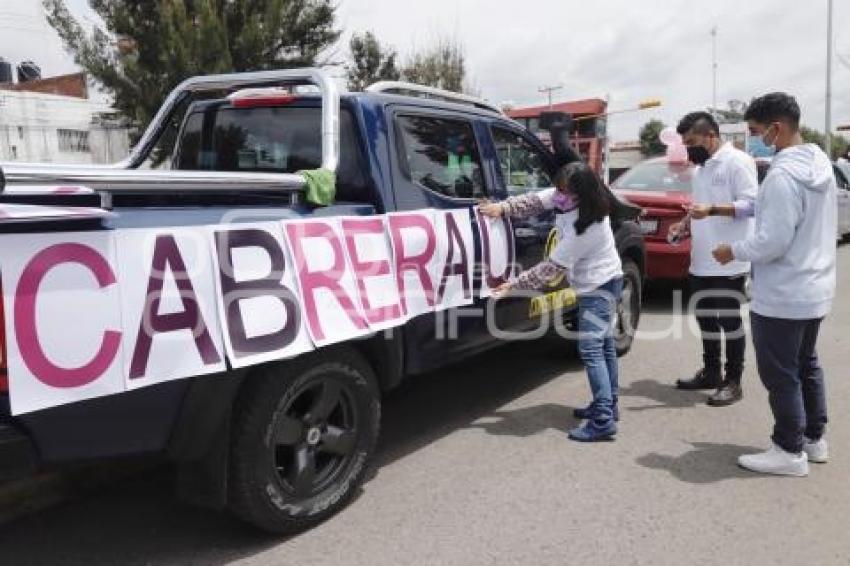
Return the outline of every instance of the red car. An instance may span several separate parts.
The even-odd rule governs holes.
[[[690,260],[691,240],[687,237],[677,244],[668,244],[667,237],[669,227],[683,218],[687,207],[692,203],[692,177],[695,167],[689,163],[677,163],[669,162],[666,157],[647,160],[633,167],[612,183],[611,188],[619,195],[643,209],[640,222],[645,241],[646,251],[646,274],[648,279],[685,279],[688,274]]]

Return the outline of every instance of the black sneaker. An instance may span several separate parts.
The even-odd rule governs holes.
[[[728,381],[721,386],[713,395],[712,394],[706,403],[710,406],[726,406],[734,404],[742,399],[742,389],[740,383],[733,381]]]
[[[592,402],[584,408],[575,408],[573,411],[573,416],[578,419],[583,420],[593,418],[595,411],[595,404]],[[618,422],[620,418],[618,402],[615,398],[612,408],[614,420]]]
[[[693,378],[685,380],[681,379],[677,380],[676,387],[683,390],[695,390],[716,389],[720,387],[723,383],[720,370],[712,370],[704,368],[697,372]]]

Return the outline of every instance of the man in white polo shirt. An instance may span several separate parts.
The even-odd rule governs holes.
[[[742,398],[741,380],[743,369],[746,338],[740,311],[750,264],[741,260],[722,265],[713,258],[712,251],[720,242],[735,242],[745,240],[753,231],[752,209],[758,186],[756,167],[752,157],[720,139],[719,125],[708,112],[693,112],[683,117],[677,127],[687,149],[689,160],[697,166],[693,181],[692,207],[688,216],[680,223],[671,227],[671,233],[691,233],[690,287],[703,344],[703,366],[693,378],[677,380],[677,387],[684,390],[717,389],[707,402],[713,406],[731,405]],[[726,358],[725,375],[721,372],[721,339],[725,341]],[[732,202],[732,207],[721,205]]]

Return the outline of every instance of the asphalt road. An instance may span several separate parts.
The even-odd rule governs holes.
[[[587,402],[588,390],[580,363],[548,354],[537,345],[517,344],[456,368],[410,382],[386,400],[383,440],[376,472],[354,503],[327,523],[289,540],[270,539],[223,515],[190,508],[172,498],[170,473],[159,469],[4,526],[0,532],[0,564],[248,564],[252,565],[563,564],[850,564],[850,418],[850,382],[846,378],[850,322],[850,244],[839,250],[839,297],[821,334],[820,355],[829,380],[831,462],[813,466],[808,479],[761,477],[737,468],[736,456],[767,446],[771,422],[765,392],[757,378],[749,349],[744,402],[724,409],[705,406],[706,394],[679,392],[670,387],[675,378],[691,374],[699,366],[699,342],[675,312],[675,289],[660,287],[649,292],[640,329],[673,335],[662,339],[642,339],[621,363],[623,417],[617,442],[583,446],[566,440],[565,430],[574,424],[569,409]]]

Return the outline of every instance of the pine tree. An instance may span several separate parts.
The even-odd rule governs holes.
[[[465,92],[469,93],[472,89],[467,82],[466,71],[466,58],[463,46],[459,41],[441,38],[434,46],[414,53],[409,57],[401,73],[404,80],[415,83],[444,89],[460,93]]]
[[[103,19],[104,27],[95,26],[90,33],[73,17],[63,0],[42,0],[48,20],[78,64],[112,97],[115,109],[133,126],[141,129],[150,121],[171,89],[188,77],[202,74],[287,68],[315,65],[319,55],[338,39],[340,33],[335,27],[335,4],[330,0],[248,0],[236,2],[225,0],[89,0],[90,7]]]
[[[666,146],[660,141],[659,136],[660,132],[664,129],[665,124],[658,119],[652,119],[645,124],[640,130],[639,136],[642,154],[647,157],[662,155],[666,152]]]
[[[351,53],[352,63],[347,67],[348,81],[348,88],[353,91],[361,91],[371,84],[381,80],[399,80],[400,72],[396,65],[397,53],[393,48],[382,46],[372,32],[368,31],[363,34],[354,34],[351,38],[349,45]]]

